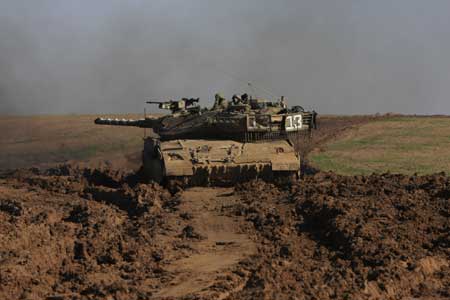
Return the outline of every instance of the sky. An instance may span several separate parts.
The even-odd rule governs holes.
[[[324,114],[365,114],[395,112],[409,114],[450,114],[450,0],[283,0],[279,1],[257,0],[226,1],[186,0],[83,0],[76,1],[46,0],[33,1],[17,0],[0,0],[0,114],[89,114],[142,112],[148,99],[166,100],[187,97],[200,97],[201,104],[208,106],[212,104],[215,92],[219,92],[229,98],[234,94],[247,92],[255,96],[272,99],[284,95],[290,105],[301,105]],[[147,106],[148,111],[156,110]]]

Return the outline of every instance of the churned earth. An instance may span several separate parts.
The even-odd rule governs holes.
[[[110,299],[138,299],[182,297],[191,294],[225,298],[233,288],[238,288],[243,279],[231,271],[241,260],[255,253],[256,247],[248,235],[241,233],[242,229],[237,217],[224,216],[221,211],[224,206],[234,205],[237,200],[231,189],[193,189],[173,195],[159,186],[138,183],[137,175],[127,175],[117,171],[81,168],[65,165],[58,168],[19,170],[3,176],[0,183],[0,299]]]
[[[298,182],[283,186],[255,181],[228,188],[193,187],[173,194],[158,185],[140,183],[138,174],[102,169],[93,169],[64,165],[56,168],[19,170],[3,175],[0,184],[0,298],[5,299],[412,299],[445,299],[450,297],[449,235],[450,197],[450,178],[442,174],[421,177],[397,175],[341,176],[330,173],[319,173],[305,177]]]
[[[308,176],[288,189],[281,189],[266,183],[253,182],[241,185],[236,191],[241,197],[241,202],[232,210],[234,214],[242,216],[254,225],[249,232],[257,234],[258,255],[249,260],[247,271],[251,274],[246,288],[235,294],[231,299],[448,299],[450,295],[450,230],[449,226],[450,206],[450,178],[442,174],[421,177],[400,175],[340,176],[330,173],[318,173],[313,176]]]

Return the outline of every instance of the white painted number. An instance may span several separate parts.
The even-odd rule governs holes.
[[[286,131],[294,131],[302,128],[302,115],[295,115],[293,116],[287,116],[286,119]]]

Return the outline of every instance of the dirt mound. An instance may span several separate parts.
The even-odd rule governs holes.
[[[247,236],[239,233],[240,227],[239,219],[221,216],[222,203],[237,201],[231,191],[213,188],[184,191],[174,195],[159,185],[140,183],[138,174],[128,174],[109,169],[96,169],[82,168],[72,165],[64,165],[48,169],[22,169],[4,175],[0,182],[0,299],[126,299],[181,298],[187,295],[196,295],[203,298],[223,298],[246,279],[232,272],[235,265],[246,256],[250,255],[254,248]]]
[[[55,299],[102,298],[112,295],[118,299],[127,299],[148,298],[154,285],[159,284],[166,275],[159,266],[161,260],[155,253],[163,252],[171,244],[161,245],[154,237],[164,224],[164,203],[169,202],[171,197],[169,193],[158,186],[137,184],[131,187],[117,172],[73,168],[69,166],[62,166],[57,168],[42,170],[33,169],[14,172],[0,183],[0,274],[1,280],[0,299]]]
[[[255,180],[232,188],[193,188],[172,194],[158,185],[140,183],[138,174],[130,174],[110,169],[94,169],[64,165],[56,168],[19,170],[5,175],[0,180],[0,299],[409,299],[440,299],[450,297],[450,221],[450,178],[442,174],[422,177],[384,174],[380,175],[350,177],[320,172],[288,186],[279,186]]]
[[[271,184],[254,182],[238,187],[244,201],[234,207],[234,213],[243,216],[254,225],[251,231],[257,234],[260,256],[249,261],[247,271],[251,273],[251,279],[242,291],[234,295],[234,299],[276,298],[281,299],[401,299],[405,298],[438,299],[450,297],[450,251],[449,246],[450,178],[443,175],[420,177],[396,175],[378,175],[349,177],[320,173],[303,180],[289,189],[281,190]]]

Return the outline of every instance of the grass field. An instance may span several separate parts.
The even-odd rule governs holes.
[[[81,161],[96,158],[115,160],[119,157],[140,153],[142,145],[143,130],[138,128],[126,127],[99,126],[94,124],[95,116],[85,115],[68,115],[64,116],[42,116],[20,117],[0,117],[0,124],[1,133],[0,138],[0,169],[23,167],[28,167],[32,165],[60,162],[71,160]],[[140,117],[133,115],[123,116],[119,118],[128,117]]]
[[[331,170],[343,174],[353,175],[358,174],[382,173],[387,172],[409,174],[427,174],[444,171],[450,173],[450,118],[442,117],[392,117],[386,119],[382,119],[357,127],[346,132],[339,138],[328,143],[319,150],[314,151],[309,158],[312,164],[322,170]]]

